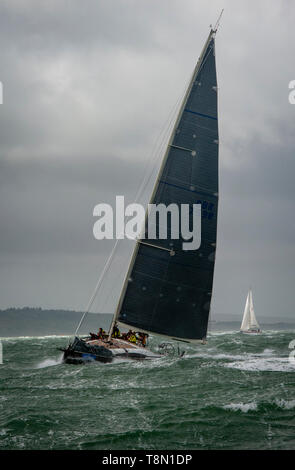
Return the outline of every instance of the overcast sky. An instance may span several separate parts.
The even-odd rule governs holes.
[[[295,78],[295,3],[291,0],[210,0],[50,0],[2,0],[0,7],[1,79],[4,91],[4,101],[0,108],[1,151],[0,156],[0,308],[24,305],[84,310],[114,242],[95,240],[93,236],[93,207],[100,202],[113,202],[116,195],[124,194],[131,200],[145,172],[145,165],[152,160],[153,150],[174,106],[180,99],[209,32],[210,23],[214,24],[221,10],[225,9],[216,40],[217,73],[219,92],[220,170],[220,197],[217,254],[212,313],[231,313],[241,317],[248,289],[252,285],[257,316],[292,316],[295,311],[294,278],[295,254],[294,182],[295,162],[295,106],[288,102],[288,83]],[[121,247],[103,293],[106,297],[104,306],[94,304],[94,310],[110,307],[116,298],[120,278],[127,268],[127,247]]]

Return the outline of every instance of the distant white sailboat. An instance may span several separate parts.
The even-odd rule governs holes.
[[[253,303],[252,290],[250,289],[247,296],[245,308],[243,317],[240,329],[241,332],[247,334],[260,334],[261,330],[258,322],[255,315]]]

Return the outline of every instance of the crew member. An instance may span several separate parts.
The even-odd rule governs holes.
[[[147,343],[148,334],[142,333],[141,340],[142,338],[142,346],[145,347]]]
[[[97,334],[97,335],[99,339],[103,339],[105,334],[105,331],[101,328],[99,328],[99,330]]]
[[[112,337],[116,338],[120,337],[120,331],[118,327],[117,323],[116,321],[113,328]]]
[[[137,341],[135,332],[131,331],[131,335],[130,333],[128,340],[129,339],[130,342],[136,344]]]

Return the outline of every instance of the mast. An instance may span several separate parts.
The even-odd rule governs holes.
[[[222,9],[222,10],[213,29],[215,33],[217,32],[221,19],[224,9]]]

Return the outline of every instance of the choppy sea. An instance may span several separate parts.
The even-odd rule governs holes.
[[[206,346],[179,346],[185,353],[184,357],[170,356],[143,362],[121,360],[108,364],[66,365],[61,362],[61,353],[56,349],[68,344],[69,337],[36,337],[2,338],[3,363],[0,367],[0,449],[147,449],[151,450],[226,449],[295,449],[295,364],[289,356],[292,351],[288,346],[295,337],[295,330],[283,331],[266,331],[260,336],[243,335],[237,332],[211,332]],[[150,348],[156,351],[160,338],[150,338]]]

